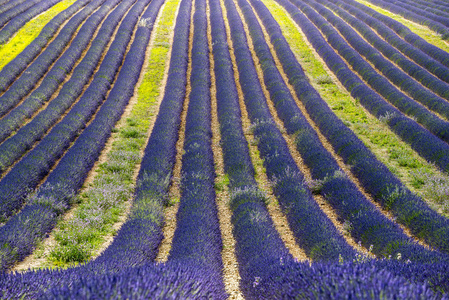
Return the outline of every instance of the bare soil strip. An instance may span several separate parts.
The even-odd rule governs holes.
[[[172,243],[176,227],[176,217],[179,207],[179,202],[181,195],[180,184],[181,176],[182,158],[184,142],[187,111],[191,90],[190,78],[192,70],[192,64],[191,57],[193,42],[194,25],[193,24],[193,16],[195,11],[194,4],[194,0],[193,0],[190,19],[191,23],[189,30],[189,46],[188,55],[189,59],[187,71],[187,82],[185,99],[183,105],[183,110],[181,114],[181,120],[180,127],[178,132],[179,136],[176,146],[176,157],[169,191],[170,205],[164,209],[164,216],[163,239],[159,247],[159,251],[155,261],[160,263],[167,262]]]
[[[229,207],[228,202],[230,197],[228,187],[223,182],[225,176],[223,156],[220,144],[221,136],[217,113],[216,78],[214,70],[215,66],[215,62],[213,58],[212,46],[211,25],[209,20],[208,25],[209,59],[210,63],[211,85],[211,126],[213,135],[212,140],[212,151],[213,149],[216,176],[215,180],[216,186],[223,187],[220,189],[216,189],[216,202],[218,210],[218,215],[223,247],[222,251],[223,271],[223,279],[226,291],[230,295],[228,299],[243,299],[243,295],[239,288],[240,276],[238,268],[238,262],[235,253],[235,246],[236,242],[233,236],[233,226],[231,220],[232,212]],[[207,9],[208,19],[210,20],[210,15],[209,2],[207,2]]]
[[[262,28],[268,45],[280,72],[298,106],[309,123],[316,132],[321,142],[326,149],[326,150],[330,152],[337,162],[339,166],[357,187],[362,194],[376,206],[378,210],[390,220],[398,225],[404,232],[408,236],[416,241],[421,245],[430,248],[424,241],[413,236],[407,228],[400,224],[395,222],[393,215],[380,207],[378,203],[374,201],[372,197],[361,185],[359,181],[352,173],[349,167],[344,164],[343,160],[334,150],[330,144],[310,117],[301,101],[297,97],[292,86],[289,83],[286,75],[282,68],[278,58],[264,26],[258,19]],[[330,210],[334,210],[320,196],[321,200],[317,202],[321,205],[321,201],[326,204],[322,206],[328,206]],[[322,63],[324,63],[319,55],[315,51],[313,52]],[[338,80],[336,80],[341,88],[342,88],[346,91]],[[310,172],[306,175],[311,179]],[[338,229],[342,228],[341,222]],[[305,37],[305,36],[301,31],[301,36]],[[310,48],[311,44],[307,41]],[[330,70],[330,74],[334,75]],[[352,241],[350,245],[353,245]]]

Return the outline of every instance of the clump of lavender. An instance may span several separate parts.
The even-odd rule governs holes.
[[[373,258],[371,257],[375,256],[372,254],[373,246],[371,244],[367,252],[361,253],[357,253],[356,252],[355,257],[353,260],[354,263],[363,263],[367,262]],[[361,242],[360,240],[358,243],[359,248],[360,247],[362,247]],[[340,261],[342,262],[344,261],[342,260]],[[338,259],[340,260],[340,258]]]
[[[422,192],[421,193],[422,197],[427,200],[428,203],[436,209],[441,211],[447,215],[449,212],[449,176],[438,174],[435,175],[420,171],[410,173],[414,177],[414,181],[419,182],[419,186]]]
[[[260,281],[260,277],[255,277],[253,284],[253,288],[254,288],[259,285]]]
[[[343,224],[342,223],[343,227],[343,231],[345,235],[349,236],[351,235],[351,231],[353,230],[352,224],[349,220],[345,220]]]
[[[330,75],[323,74],[325,75],[320,75],[314,78],[314,82],[321,85],[324,84],[332,84],[333,82],[332,77],[328,76]]]
[[[323,186],[324,181],[322,180],[318,180],[319,179],[315,180],[310,180],[305,182],[306,184],[306,185],[313,194],[318,194],[320,193]]]
[[[386,112],[385,115],[379,117],[379,120],[383,123],[388,124],[388,122],[392,119],[397,116],[397,114],[393,112],[394,113],[390,112]]]
[[[261,198],[265,200],[266,201],[268,201],[268,198],[264,191],[263,191],[256,187],[252,186],[248,187],[247,185],[246,187],[240,188],[236,188],[231,190],[230,193],[230,199],[233,199],[242,195],[249,195],[257,198]]]
[[[37,204],[50,207],[58,214],[62,214],[68,209],[70,204],[74,201],[75,195],[74,191],[65,184],[57,184],[55,185],[45,184],[37,189],[37,191],[29,196],[26,201],[28,205]]]
[[[434,201],[439,204],[447,204],[449,201],[449,177],[445,176],[437,175],[433,176],[432,176],[427,179],[424,185],[424,189],[427,195],[431,196]]]

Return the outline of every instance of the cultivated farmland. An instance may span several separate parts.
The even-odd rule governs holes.
[[[449,299],[449,38],[449,1],[443,0],[127,0],[0,0],[0,247],[0,299],[293,299]]]

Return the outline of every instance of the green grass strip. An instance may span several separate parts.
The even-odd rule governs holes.
[[[58,14],[62,11],[66,9],[77,0],[63,0],[52,7],[48,10],[34,18],[28,22],[6,43],[0,46],[0,70],[8,63],[13,59],[29,45],[40,33],[43,27],[50,21]]]
[[[54,232],[55,242],[45,262],[40,267],[67,267],[87,260],[97,255],[106,240],[116,233],[114,226],[126,212],[126,204],[132,196],[135,185],[133,178],[136,169],[141,161],[141,152],[145,146],[149,133],[150,124],[154,116],[166,65],[170,46],[170,36],[173,30],[175,13],[180,0],[167,0],[163,8],[159,21],[153,32],[155,38],[150,54],[149,63],[145,71],[144,79],[138,89],[138,98],[129,115],[121,119],[112,135],[113,143],[105,161],[96,170],[96,174],[92,183],[78,196],[79,204],[73,211],[73,217],[60,221]],[[44,256],[44,249],[42,244],[40,251]]]
[[[331,72],[326,68],[324,63],[314,51],[308,45],[303,35],[285,10],[273,0],[262,0],[279,24],[285,37],[315,89],[316,89],[334,112],[364,143],[376,156],[383,163],[410,189],[427,200],[432,207],[449,216],[449,198],[445,192],[444,185],[449,187],[449,177],[445,176],[431,164],[427,162],[412,150],[410,146],[401,140],[390,130],[388,126],[371,115],[342,87],[335,83],[339,81],[331,76]],[[438,184],[441,191],[438,196],[433,192]]]
[[[446,51],[449,51],[449,44],[443,40],[442,40],[440,35],[425,26],[406,19],[399,15],[397,15],[370,3],[370,2],[363,0],[354,0],[366,6],[401,23],[409,28],[413,32],[418,35],[429,43],[430,43]]]

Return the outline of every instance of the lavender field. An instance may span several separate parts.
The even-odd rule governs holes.
[[[145,0],[0,0],[0,225],[0,299],[449,299],[449,1],[443,0]]]

